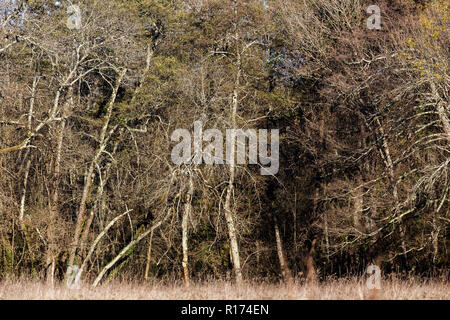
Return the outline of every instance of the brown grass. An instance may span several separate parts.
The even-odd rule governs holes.
[[[0,280],[0,299],[15,300],[71,300],[75,299],[82,300],[213,300],[253,300],[257,299],[268,300],[274,299],[281,300],[305,300],[309,299],[320,300],[338,299],[355,300],[369,299],[372,295],[379,299],[399,300],[416,299],[438,299],[449,300],[449,283],[444,280],[417,280],[413,279],[405,281],[394,279],[387,280],[382,283],[382,289],[375,294],[366,289],[364,279],[348,279],[332,280],[319,284],[306,286],[298,284],[288,287],[281,284],[255,284],[249,283],[239,288],[227,282],[211,282],[200,284],[192,284],[189,289],[179,285],[121,282],[113,282],[94,288],[85,286],[80,289],[67,289],[61,284],[51,287],[37,281]]]

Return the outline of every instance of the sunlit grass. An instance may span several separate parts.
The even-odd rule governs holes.
[[[0,281],[0,299],[7,299],[28,300],[35,299],[54,300],[80,299],[99,300],[188,300],[192,299],[199,300],[250,300],[259,299],[268,300],[272,299],[287,300],[306,300],[313,299],[317,300],[340,299],[358,300],[375,298],[376,299],[443,299],[448,300],[450,296],[450,289],[447,280],[437,279],[429,279],[425,280],[417,279],[401,280],[394,278],[382,282],[382,289],[376,292],[370,292],[366,287],[364,279],[353,278],[347,279],[332,280],[308,286],[298,283],[288,287],[283,284],[255,283],[248,283],[238,288],[231,283],[218,281],[214,282],[194,283],[188,289],[179,283],[175,284],[154,283],[122,282],[117,281],[104,284],[96,288],[85,285],[78,289],[67,289],[62,283],[51,286],[39,281],[7,280]]]

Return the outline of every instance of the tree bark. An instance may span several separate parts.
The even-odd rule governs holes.
[[[389,146],[386,139],[384,129],[378,117],[377,122],[382,144],[382,155],[386,166],[389,179],[393,189],[394,206],[394,213],[396,217],[399,213],[400,209],[400,204],[398,194],[398,190],[397,185],[395,179],[394,167],[390,152]],[[402,222],[400,219],[399,224],[399,228],[400,234],[401,244],[403,255],[403,262],[405,268],[407,264],[407,252],[406,239],[405,241],[406,236],[404,227]]]
[[[76,282],[80,282],[82,274],[95,249],[97,245],[99,242],[112,226],[122,217],[130,212],[132,210],[127,210],[127,211],[121,214],[112,220],[97,237],[92,244],[88,253],[81,266],[77,275],[77,277]]]
[[[235,224],[233,214],[232,204],[231,204],[234,187],[236,166],[235,159],[235,152],[236,148],[234,135],[232,138],[232,143],[229,145],[230,151],[226,150],[229,155],[229,178],[228,185],[224,207],[225,215],[230,241],[230,248],[236,284],[241,285],[243,281],[240,259],[239,249]],[[235,24],[236,50],[237,58],[236,62],[237,70],[232,98],[231,111],[231,118],[232,130],[237,128],[236,122],[237,110],[239,102],[239,92],[241,72],[241,59],[239,45],[239,36],[237,30],[237,24]],[[237,20],[237,4],[235,1],[234,6],[235,15]]]
[[[146,280],[148,280],[149,276],[150,265],[151,261],[151,257],[152,245],[154,230],[152,230],[150,234],[149,242],[148,247],[147,255],[147,259],[144,278]]]
[[[311,247],[307,249],[306,264],[306,273],[305,275],[307,284],[312,284],[316,282],[317,278],[314,261],[313,256],[315,247],[316,239],[313,239],[311,243]]]
[[[282,274],[284,280],[287,285],[291,285],[292,283],[292,277],[291,272],[287,263],[286,256],[283,248],[283,244],[281,238],[279,228],[277,217],[274,214],[273,218],[274,222],[275,235],[277,250],[280,266],[280,267]]]
[[[363,214],[364,199],[363,196],[362,179],[360,175],[356,178],[357,182],[357,185],[353,192],[354,205],[353,210],[353,225],[356,230],[360,230],[361,228],[361,224],[360,222],[362,218]]]
[[[24,230],[23,221],[25,210],[26,193],[27,189],[29,173],[31,166],[31,152],[28,152],[26,156],[27,157],[27,161],[24,176],[22,192],[19,215],[19,221],[22,229]],[[31,98],[30,99],[30,104],[28,116],[28,135],[30,135],[32,130],[32,117],[34,112],[35,96],[38,79],[36,76],[33,81]]]
[[[64,134],[66,123],[64,118],[65,112],[63,109],[62,119],[60,123],[60,126],[58,135],[56,155],[53,178],[52,189],[52,196],[50,200],[50,212],[48,224],[47,236],[48,246],[46,256],[46,260],[47,272],[46,279],[47,283],[53,285],[54,283],[55,262],[56,246],[56,241],[54,233],[54,229],[55,221],[58,211],[59,189],[61,166],[62,149]],[[72,105],[72,96],[70,98],[68,105]]]
[[[189,276],[188,255],[188,224],[190,217],[192,213],[192,198],[194,191],[194,186],[192,174],[190,171],[189,176],[189,185],[188,190],[186,196],[186,202],[184,206],[184,210],[182,220],[182,244],[183,258],[182,263],[184,276],[185,286],[189,288],[190,280]]]
[[[442,124],[443,130],[446,135],[449,142],[450,144],[450,129],[449,110],[448,112],[449,108],[448,102],[441,98],[436,87],[434,83],[431,83],[431,86],[432,92],[434,96],[437,100],[437,109],[440,120]]]
[[[105,141],[106,133],[112,113],[113,108],[119,87],[123,77],[124,77],[127,69],[123,69],[119,75],[112,93],[110,102],[108,106],[106,118],[100,134],[99,147],[96,154],[91,162],[86,176],[78,213],[73,241],[71,245],[69,259],[68,263],[68,267],[72,266],[74,262],[76,253],[78,247],[81,230],[86,208],[86,204],[88,197],[93,177],[94,168],[99,159],[106,147]]]
[[[109,173],[112,163],[108,162],[104,171],[103,177],[100,182],[97,189],[96,201],[93,208],[91,210],[82,234],[80,241],[80,253],[82,257],[84,255],[84,251],[86,246],[90,228],[96,211],[97,210],[99,201],[101,201],[105,187],[109,177]],[[114,146],[112,153],[113,156],[117,150],[118,145],[120,141],[117,141]],[[99,176],[102,174],[99,168]]]
[[[229,162],[229,179],[224,208],[230,242],[230,246],[234,273],[236,282],[239,286],[242,282],[242,274],[240,260],[239,249],[231,202],[234,189],[235,173],[236,168],[235,159],[235,152],[236,148],[235,143],[235,136],[232,137],[232,142],[229,146],[231,150],[229,153],[230,157]],[[238,102],[238,91],[241,71],[240,60],[240,56],[238,53],[238,70],[235,82],[235,86],[233,94],[231,111],[232,129],[236,129],[236,118]]]
[[[154,230],[160,226],[169,215],[170,209],[169,210],[169,211],[163,219],[156,223],[150,228],[142,234],[136,239],[131,241],[128,245],[121,250],[118,255],[105,266],[95,280],[92,286],[96,287],[102,279],[108,270],[116,264],[128,251],[130,249],[135,245],[138,243]]]

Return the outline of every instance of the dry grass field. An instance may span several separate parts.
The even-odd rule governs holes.
[[[402,281],[395,279],[386,280],[382,282],[382,289],[378,292],[369,292],[363,279],[348,279],[332,280],[319,284],[306,286],[298,284],[290,286],[271,284],[253,284],[249,283],[239,288],[227,282],[210,282],[199,284],[192,284],[189,289],[179,285],[121,282],[113,282],[94,288],[85,286],[80,289],[68,289],[61,285],[50,287],[41,282],[31,281],[4,280],[0,282],[0,300],[119,300],[242,300],[254,300],[258,299],[267,300],[275,299],[280,300],[355,300],[372,299],[395,300],[425,300],[429,299],[450,300],[450,289],[448,281],[439,279],[427,280],[421,280],[413,279]]]

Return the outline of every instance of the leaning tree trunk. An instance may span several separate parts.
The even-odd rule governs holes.
[[[85,178],[85,182],[80,203],[73,240],[70,248],[70,252],[66,277],[68,275],[69,268],[73,265],[80,238],[81,230],[84,218],[86,208],[86,204],[89,194],[91,184],[93,178],[94,168],[101,156],[106,147],[106,132],[108,128],[109,122],[111,118],[113,108],[120,84],[127,70],[125,69],[121,71],[121,72],[117,80],[111,96],[111,99],[108,106],[106,118],[101,131],[100,136],[99,143],[99,147],[94,158],[91,162]]]
[[[97,237],[92,244],[89,251],[80,268],[76,275],[75,283],[80,283],[82,275],[82,274],[88,263],[97,245],[104,236],[115,223],[121,218],[130,212],[132,210],[127,210],[127,211],[118,216],[111,221],[103,230]]]
[[[109,178],[109,173],[113,162],[108,162],[104,171],[103,178],[101,178],[97,188],[96,200],[93,207],[90,211],[90,213],[85,224],[83,232],[80,239],[80,256],[84,256],[84,252],[87,245],[87,243],[90,227],[93,221],[93,219],[98,207],[98,204],[104,196],[104,190]],[[120,138],[115,144],[111,154],[112,156],[116,153],[120,140]],[[97,169],[99,170],[99,176],[102,175],[101,169]]]
[[[168,218],[171,212],[170,208],[167,213],[159,222],[155,222],[148,230],[143,233],[137,238],[133,240],[116,255],[116,257],[111,260],[101,271],[91,286],[95,287],[98,285],[110,268],[112,268],[128,251],[156,229],[160,227],[163,222]]]
[[[277,250],[280,266],[280,267],[282,274],[284,280],[287,285],[291,285],[292,283],[292,279],[291,272],[287,263],[286,256],[284,251],[282,242],[279,229],[278,221],[276,216],[274,214],[273,218],[274,222],[275,235]]]

